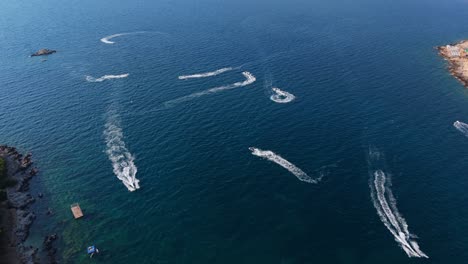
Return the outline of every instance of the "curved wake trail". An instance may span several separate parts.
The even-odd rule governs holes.
[[[294,100],[295,98],[296,97],[292,94],[282,90],[278,88],[272,88],[274,94],[270,96],[270,99],[275,102],[278,103],[288,103]]]
[[[89,82],[100,82],[111,79],[116,79],[125,78],[129,76],[129,73],[125,73],[127,74],[113,75],[105,75],[101,77],[97,78],[95,78],[91,76],[86,76],[86,80]]]
[[[410,233],[406,221],[399,212],[396,205],[396,200],[390,188],[391,184],[391,180],[387,176],[381,169],[370,171],[371,178],[370,176],[369,184],[371,191],[371,198],[374,206],[382,222],[394,237],[395,241],[399,244],[409,257],[418,257],[429,258],[426,254],[420,250],[419,246],[416,241],[411,238],[417,237]],[[374,149],[373,151],[369,153],[370,159],[375,158],[379,159],[381,155],[376,153]]]
[[[266,151],[257,148],[251,147],[248,149],[251,150],[253,155],[267,159],[277,164],[286,169],[294,175],[301,181],[317,184],[321,179],[324,175],[322,174],[320,178],[314,179],[312,178],[299,168],[290,162],[273,152],[268,150]]]
[[[109,159],[112,163],[114,173],[117,177],[126,186],[128,190],[132,192],[140,188],[139,184],[139,180],[136,178],[137,168],[134,162],[134,157],[129,151],[126,147],[125,143],[123,140],[124,136],[120,125],[119,117],[115,114],[110,115],[105,126],[104,134],[107,148],[106,151]]]
[[[241,73],[244,74],[242,75],[246,78],[245,80],[241,82],[237,82],[233,84],[217,87],[206,90],[199,92],[198,92],[185,96],[172,100],[165,102],[164,105],[166,107],[170,107],[182,102],[190,101],[190,100],[206,95],[216,93],[223,91],[232,89],[249,85],[256,81],[256,77],[249,72],[245,71]]]
[[[456,129],[463,133],[464,135],[468,137],[468,124],[458,121],[455,121],[453,125]]]
[[[214,76],[221,74],[225,72],[233,70],[233,68],[231,67],[226,67],[228,68],[223,68],[215,71],[203,73],[188,75],[183,75],[178,77],[178,79],[183,80],[195,78],[202,78]]]
[[[115,42],[111,41],[111,39],[122,36],[135,34],[148,33],[145,31],[137,31],[139,32],[134,32],[120,33],[107,36],[100,39],[100,41],[106,44],[115,44]]]

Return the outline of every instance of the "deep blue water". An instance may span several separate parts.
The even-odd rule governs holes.
[[[287,1],[90,1],[66,1],[50,0],[39,2],[6,0],[0,2],[0,143],[14,145],[25,151],[31,151],[41,172],[35,180],[36,191],[45,192],[47,199],[34,205],[40,216],[33,227],[29,243],[40,244],[45,233],[58,232],[61,263],[260,263],[468,263],[468,181],[464,172],[468,171],[468,139],[451,125],[456,120],[468,122],[468,92],[448,74],[446,62],[438,56],[434,47],[468,38],[468,2],[460,0],[438,1],[297,0]],[[391,176],[398,209],[429,259],[408,257],[381,221],[371,199],[368,147],[376,147],[385,157],[380,169]],[[105,125],[110,123],[121,127],[126,148],[133,156],[141,189],[131,193],[115,175],[106,152]],[[252,155],[248,148],[252,146],[276,152],[312,176],[326,168],[327,174],[318,185],[301,182],[292,174],[274,163]],[[257,79],[253,84],[198,97],[166,107],[165,102],[208,89],[243,81],[242,71],[250,71]],[[287,104],[277,104],[269,99],[272,85],[294,94],[297,99]],[[225,67],[235,67],[231,71],[209,78],[178,80],[180,75],[212,71]],[[27,56],[43,47],[59,50],[45,61]],[[86,77],[130,73],[127,78],[87,83]],[[78,201],[86,214],[84,219],[73,221],[69,206]],[[138,31],[147,32],[114,38],[115,44],[104,44],[99,39],[112,34]],[[86,256],[85,247],[95,243],[103,253],[91,260]],[[55,214],[51,217],[44,217],[45,207],[51,207]]]

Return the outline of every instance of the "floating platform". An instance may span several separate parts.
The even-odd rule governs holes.
[[[84,216],[80,207],[78,203],[75,203],[71,205],[71,210],[73,214],[75,219],[76,219],[80,218]]]

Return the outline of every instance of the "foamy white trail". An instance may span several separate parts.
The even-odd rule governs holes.
[[[456,129],[463,133],[464,135],[468,137],[468,124],[458,121],[455,121],[453,125]]]
[[[225,72],[230,71],[234,68],[231,67],[226,67],[228,68],[223,68],[215,71],[203,73],[188,75],[183,75],[178,77],[178,79],[184,80],[187,79],[198,78],[202,78],[214,76],[221,74]]]
[[[100,41],[106,44],[114,44],[116,43],[110,40],[112,39],[120,36],[136,34],[146,33],[146,31],[137,31],[139,32],[134,32],[120,33],[107,36],[100,39]]]
[[[139,180],[136,178],[137,168],[134,162],[134,158],[133,156],[126,147],[126,145],[122,138],[124,138],[122,130],[119,123],[119,117],[115,114],[110,115],[105,125],[105,129],[104,134],[107,147],[106,152],[110,161],[112,162],[113,170],[114,173],[117,177],[126,186],[128,190],[132,192],[140,188],[139,184]]]
[[[294,175],[301,181],[302,181],[315,184],[319,182],[323,176],[322,174],[320,178],[314,179],[312,178],[299,168],[297,167],[293,164],[272,151],[257,149],[259,148],[250,147],[249,150],[251,150],[253,155],[261,157],[269,160],[277,164],[286,169]]]
[[[371,197],[374,207],[375,207],[380,218],[383,223],[394,237],[395,241],[399,244],[409,257],[420,257],[429,258],[426,254],[420,250],[419,246],[413,238],[417,236],[410,233],[406,221],[399,212],[396,205],[396,200],[390,188],[391,186],[391,179],[381,169],[370,171],[371,177],[369,181],[369,185],[371,190]],[[370,158],[380,158],[380,154],[376,156],[376,153],[374,149],[373,153],[369,153]]]
[[[288,92],[282,90],[278,88],[272,88],[274,94],[270,96],[270,99],[275,102],[278,103],[288,103],[294,100],[295,98],[296,97],[292,94]]]
[[[86,80],[89,82],[101,82],[110,79],[116,79],[125,78],[129,76],[129,73],[125,73],[127,74],[113,75],[105,75],[101,77],[97,78],[95,78],[91,76],[86,76]]]
[[[245,86],[249,85],[256,81],[256,77],[249,72],[245,71],[241,73],[244,74],[242,75],[246,78],[245,80],[241,82],[237,82],[233,84],[217,87],[198,92],[185,96],[172,100],[165,102],[164,105],[166,107],[170,107],[176,104],[194,99],[202,96],[219,92],[227,90]]]

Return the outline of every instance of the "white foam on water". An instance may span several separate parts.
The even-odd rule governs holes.
[[[215,71],[202,73],[189,75],[183,75],[178,77],[178,79],[183,80],[195,78],[204,78],[218,75],[228,71],[234,70],[233,69],[232,67],[229,67],[225,68],[219,69]]]
[[[86,76],[86,80],[89,82],[100,82],[111,79],[116,79],[125,78],[129,76],[129,73],[125,73],[127,74],[113,75],[105,75],[101,77],[97,78],[95,78],[91,76]]]
[[[296,97],[292,94],[288,92],[282,90],[278,88],[272,88],[272,91],[275,93],[270,96],[270,98],[271,100],[277,103],[288,103],[294,100],[295,98]]]
[[[286,169],[294,175],[301,181],[315,184],[319,182],[325,174],[321,174],[321,175],[318,179],[314,179],[312,178],[299,168],[293,164],[272,151],[266,150],[262,150],[254,147],[250,147],[249,150],[251,150],[253,155],[264,158],[273,162],[277,164]]]
[[[455,121],[453,124],[454,127],[461,132],[466,136],[468,137],[468,124],[458,121]]]
[[[112,163],[114,173],[117,177],[126,186],[128,190],[132,192],[140,188],[139,184],[139,180],[136,178],[137,168],[134,162],[134,156],[129,152],[123,139],[124,138],[122,130],[120,126],[119,117],[115,114],[110,115],[105,126],[104,134],[107,148],[106,151],[109,159]]]
[[[371,177],[369,181],[369,185],[371,190],[371,198],[374,206],[382,222],[394,237],[395,241],[399,244],[409,257],[418,257],[429,258],[426,254],[420,250],[419,246],[415,240],[416,236],[410,233],[406,221],[399,212],[396,205],[396,200],[390,188],[391,186],[391,178],[383,171],[379,169],[370,172]],[[381,157],[382,155],[377,155],[376,150],[372,148],[372,153],[369,153],[370,157]]]
[[[112,39],[121,36],[136,34],[147,33],[146,31],[136,31],[138,32],[134,32],[120,33],[111,35],[101,38],[100,41],[106,44],[114,44],[116,43],[110,40]]]
[[[256,77],[252,74],[250,72],[244,71],[245,72],[241,72],[246,79],[244,81],[231,84],[223,86],[213,88],[198,92],[185,96],[165,102],[164,105],[166,107],[170,107],[176,104],[183,102],[189,101],[196,98],[206,95],[216,93],[223,91],[232,89],[249,85],[256,81]]]

